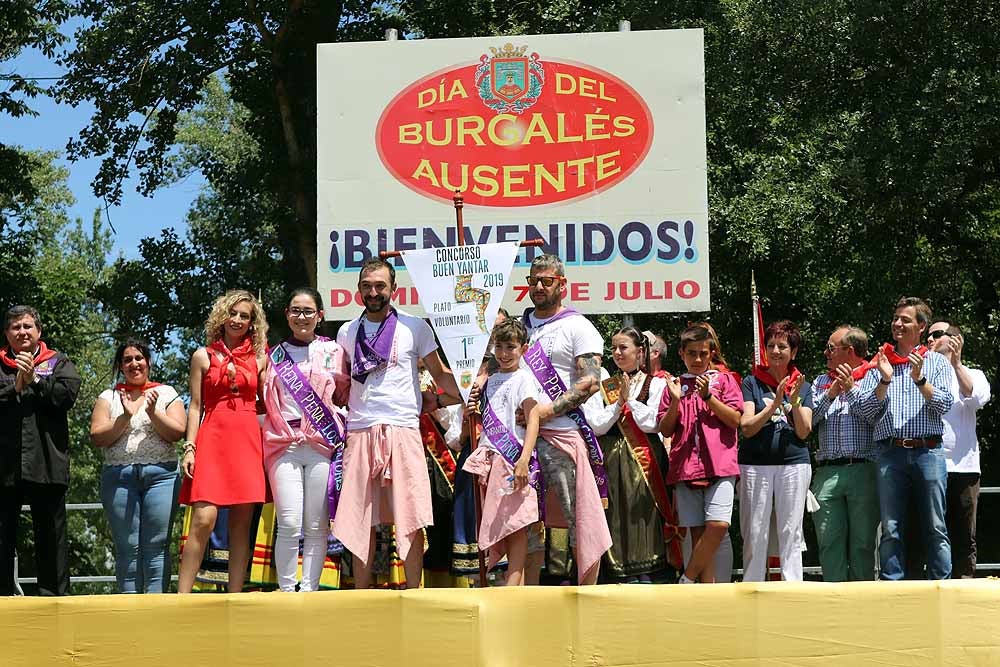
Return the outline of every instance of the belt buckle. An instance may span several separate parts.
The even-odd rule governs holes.
[[[903,438],[905,439],[901,439],[901,447],[908,449],[912,449],[916,446],[908,443],[915,442],[915,439],[907,438]]]

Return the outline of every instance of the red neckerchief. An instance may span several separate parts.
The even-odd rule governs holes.
[[[130,391],[137,390],[143,393],[148,390],[162,385],[162,383],[150,382],[146,382],[143,386],[131,385],[124,383],[119,383],[114,386],[115,391]]]
[[[905,364],[909,363],[908,357],[902,356],[896,353],[894,345],[891,343],[885,343],[879,350],[884,353],[891,364],[896,365]],[[926,346],[922,345],[914,347],[913,351],[915,351],[924,358],[929,350]]]
[[[870,370],[877,367],[877,356],[872,358],[872,359],[862,363],[853,369],[851,374],[853,379],[856,381],[860,381],[867,373]],[[822,389],[827,389],[831,387],[833,383],[832,371],[828,370],[826,374],[831,378],[831,382],[828,383],[821,386]]]
[[[34,367],[56,356],[57,351],[48,347],[44,342],[39,341],[39,345],[38,350],[34,358]],[[18,369],[15,356],[9,346],[4,348],[0,354],[0,361],[6,366],[13,369]]]
[[[231,350],[225,345],[223,337],[218,339],[208,346],[215,354],[222,356],[221,363],[220,384],[225,383],[230,389],[237,385],[235,377],[230,378],[227,371],[228,364],[232,361],[234,369],[238,372],[243,369],[245,377],[256,373],[256,368],[250,364],[250,360],[256,360],[250,336],[245,336],[237,347]]]
[[[754,365],[752,374],[757,379],[772,389],[776,389],[781,382],[777,380],[765,369],[759,365]],[[802,374],[796,366],[790,364],[790,369],[785,390],[785,394],[790,396],[790,390],[792,386]]]

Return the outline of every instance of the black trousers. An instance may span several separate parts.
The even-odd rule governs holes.
[[[956,473],[948,473],[948,482],[946,496],[946,524],[952,546],[952,578],[973,578],[975,574],[977,556],[976,533],[976,519],[978,500],[980,489],[980,473]]]
[[[21,504],[30,504],[35,538],[35,556],[39,593],[44,596],[69,595],[68,551],[65,497],[67,486],[55,484],[43,484],[21,481],[13,487],[0,487],[0,596],[15,595],[14,566]]]

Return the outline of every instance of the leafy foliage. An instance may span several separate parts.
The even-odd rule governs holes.
[[[1000,6],[984,0],[930,3],[907,0],[793,0],[778,4],[752,0],[654,2],[650,0],[567,0],[497,3],[487,0],[400,0],[379,3],[345,2],[193,0],[183,3],[128,3],[85,0],[77,5],[84,21],[63,61],[69,75],[55,88],[61,101],[95,103],[95,116],[68,148],[72,157],[102,156],[95,191],[116,202],[125,175],[137,169],[145,193],[198,169],[210,184],[189,213],[187,237],[168,231],[142,242],[140,262],[117,262],[96,293],[121,331],[135,331],[185,352],[201,338],[198,330],[212,296],[229,286],[256,286],[267,304],[277,307],[286,288],[315,281],[316,43],[380,38],[387,26],[424,38],[616,30],[620,18],[630,18],[633,30],[696,27],[704,29],[713,311],[705,315],[716,325],[733,366],[745,372],[750,353],[749,281],[754,270],[768,320],[787,317],[801,325],[806,343],[798,359],[811,373],[822,370],[821,346],[836,323],[849,322],[866,329],[874,341],[886,338],[892,306],[902,294],[926,296],[938,314],[967,330],[967,358],[985,370],[997,394],[1000,359],[1000,111]],[[0,228],[0,279],[34,275],[28,268],[47,229],[36,225],[31,201],[4,180],[13,172],[0,169],[0,220],[32,220],[16,233]],[[986,483],[995,483],[1000,410],[995,399],[980,415]],[[667,314],[637,318],[641,326],[662,332],[669,342],[691,317]],[[39,278],[26,276],[8,287],[30,295]],[[184,360],[179,355],[167,364],[179,374]],[[610,331],[617,322],[600,317],[601,327]]]

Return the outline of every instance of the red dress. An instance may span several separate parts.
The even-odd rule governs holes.
[[[201,384],[204,415],[196,440],[194,479],[184,478],[178,502],[187,505],[197,502],[205,502],[218,506],[265,502],[266,489],[261,432],[256,412],[258,371],[255,354],[249,338],[230,352],[221,340],[208,347],[210,366]],[[235,370],[235,379],[226,371],[231,361]],[[233,391],[234,380],[238,392]]]

